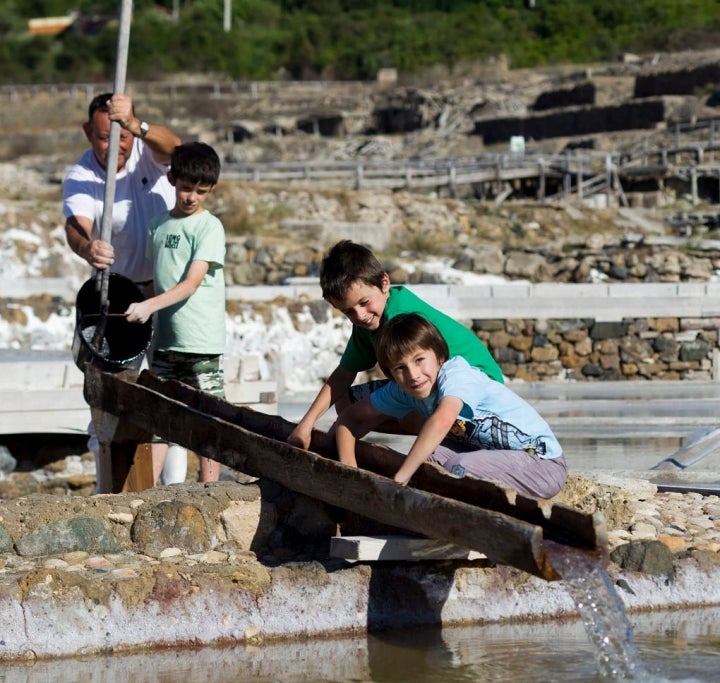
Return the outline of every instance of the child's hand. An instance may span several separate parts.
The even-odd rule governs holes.
[[[400,471],[397,472],[394,478],[395,482],[403,486],[407,486],[408,483],[411,477],[402,475],[401,476]]]
[[[128,322],[144,323],[149,319],[152,314],[152,311],[149,306],[147,300],[145,301],[132,303],[125,312]]]
[[[311,440],[310,434],[305,430],[298,426],[291,433],[287,438],[287,443],[294,446],[307,450],[309,448]]]

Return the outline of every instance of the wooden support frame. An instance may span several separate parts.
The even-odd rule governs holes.
[[[198,453],[253,476],[269,478],[295,491],[383,523],[484,553],[490,561],[512,566],[549,580],[559,579],[545,546],[545,530],[554,536],[553,543],[561,539],[607,563],[607,540],[602,516],[585,514],[562,505],[544,506],[532,499],[509,495],[506,489],[470,478],[456,479],[428,465],[421,466],[422,474],[404,488],[387,476],[393,459],[404,457],[392,450],[366,443],[358,452],[359,468],[349,467],[330,457],[291,446],[281,439],[292,424],[280,418],[237,407],[180,383],[160,380],[146,370],[135,383],[89,367],[85,382],[85,396],[88,403],[129,421],[141,428],[183,445]],[[272,437],[240,425],[243,420],[271,429]],[[442,476],[444,483],[429,490],[418,487],[433,477]],[[329,445],[318,431],[313,440],[326,450]],[[363,469],[374,458],[378,461],[380,472]],[[479,491],[491,492],[494,487],[496,493],[483,500]],[[150,388],[145,383],[164,389],[170,396]],[[480,487],[471,497],[469,490],[479,483]],[[199,410],[197,405],[213,409],[213,413]],[[530,521],[546,521],[545,527]],[[453,495],[453,489],[458,483],[462,484]]]

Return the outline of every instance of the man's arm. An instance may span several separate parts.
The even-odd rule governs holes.
[[[66,219],[65,228],[67,242],[73,252],[85,260],[94,268],[102,270],[109,267],[114,261],[114,251],[112,245],[106,242],[92,239],[93,220],[84,216],[71,216]]]
[[[459,398],[452,396],[446,396],[441,399],[432,415],[426,420],[402,465],[395,474],[394,479],[399,484],[406,485],[416,471],[427,459],[448,434],[461,410],[464,402]]]
[[[128,322],[144,323],[157,311],[187,299],[197,290],[209,268],[209,262],[200,260],[193,260],[189,268],[186,277],[177,285],[163,293],[140,302],[132,303],[125,312]]]
[[[306,413],[287,439],[289,444],[306,449],[310,446],[312,428],[316,423],[329,408],[336,403],[341,396],[349,389],[356,377],[356,373],[338,366],[331,374],[320,390]]]
[[[150,148],[157,163],[167,165],[170,161],[170,157],[175,147],[182,143],[180,138],[167,128],[159,124],[146,122],[150,125],[144,135],[141,129],[141,119],[135,116],[131,97],[117,92],[108,103],[108,114],[111,121],[117,121],[121,126],[135,137],[141,138],[146,145]]]

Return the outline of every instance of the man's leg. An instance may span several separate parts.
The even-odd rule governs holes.
[[[101,448],[95,429],[94,422],[91,420],[87,428],[88,436],[87,448],[93,453],[96,467],[96,483],[95,494],[112,493],[112,469],[109,448]]]

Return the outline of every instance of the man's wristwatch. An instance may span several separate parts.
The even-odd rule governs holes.
[[[148,132],[150,127],[149,124],[145,120],[141,120],[139,128],[140,128],[140,137],[144,139]]]

